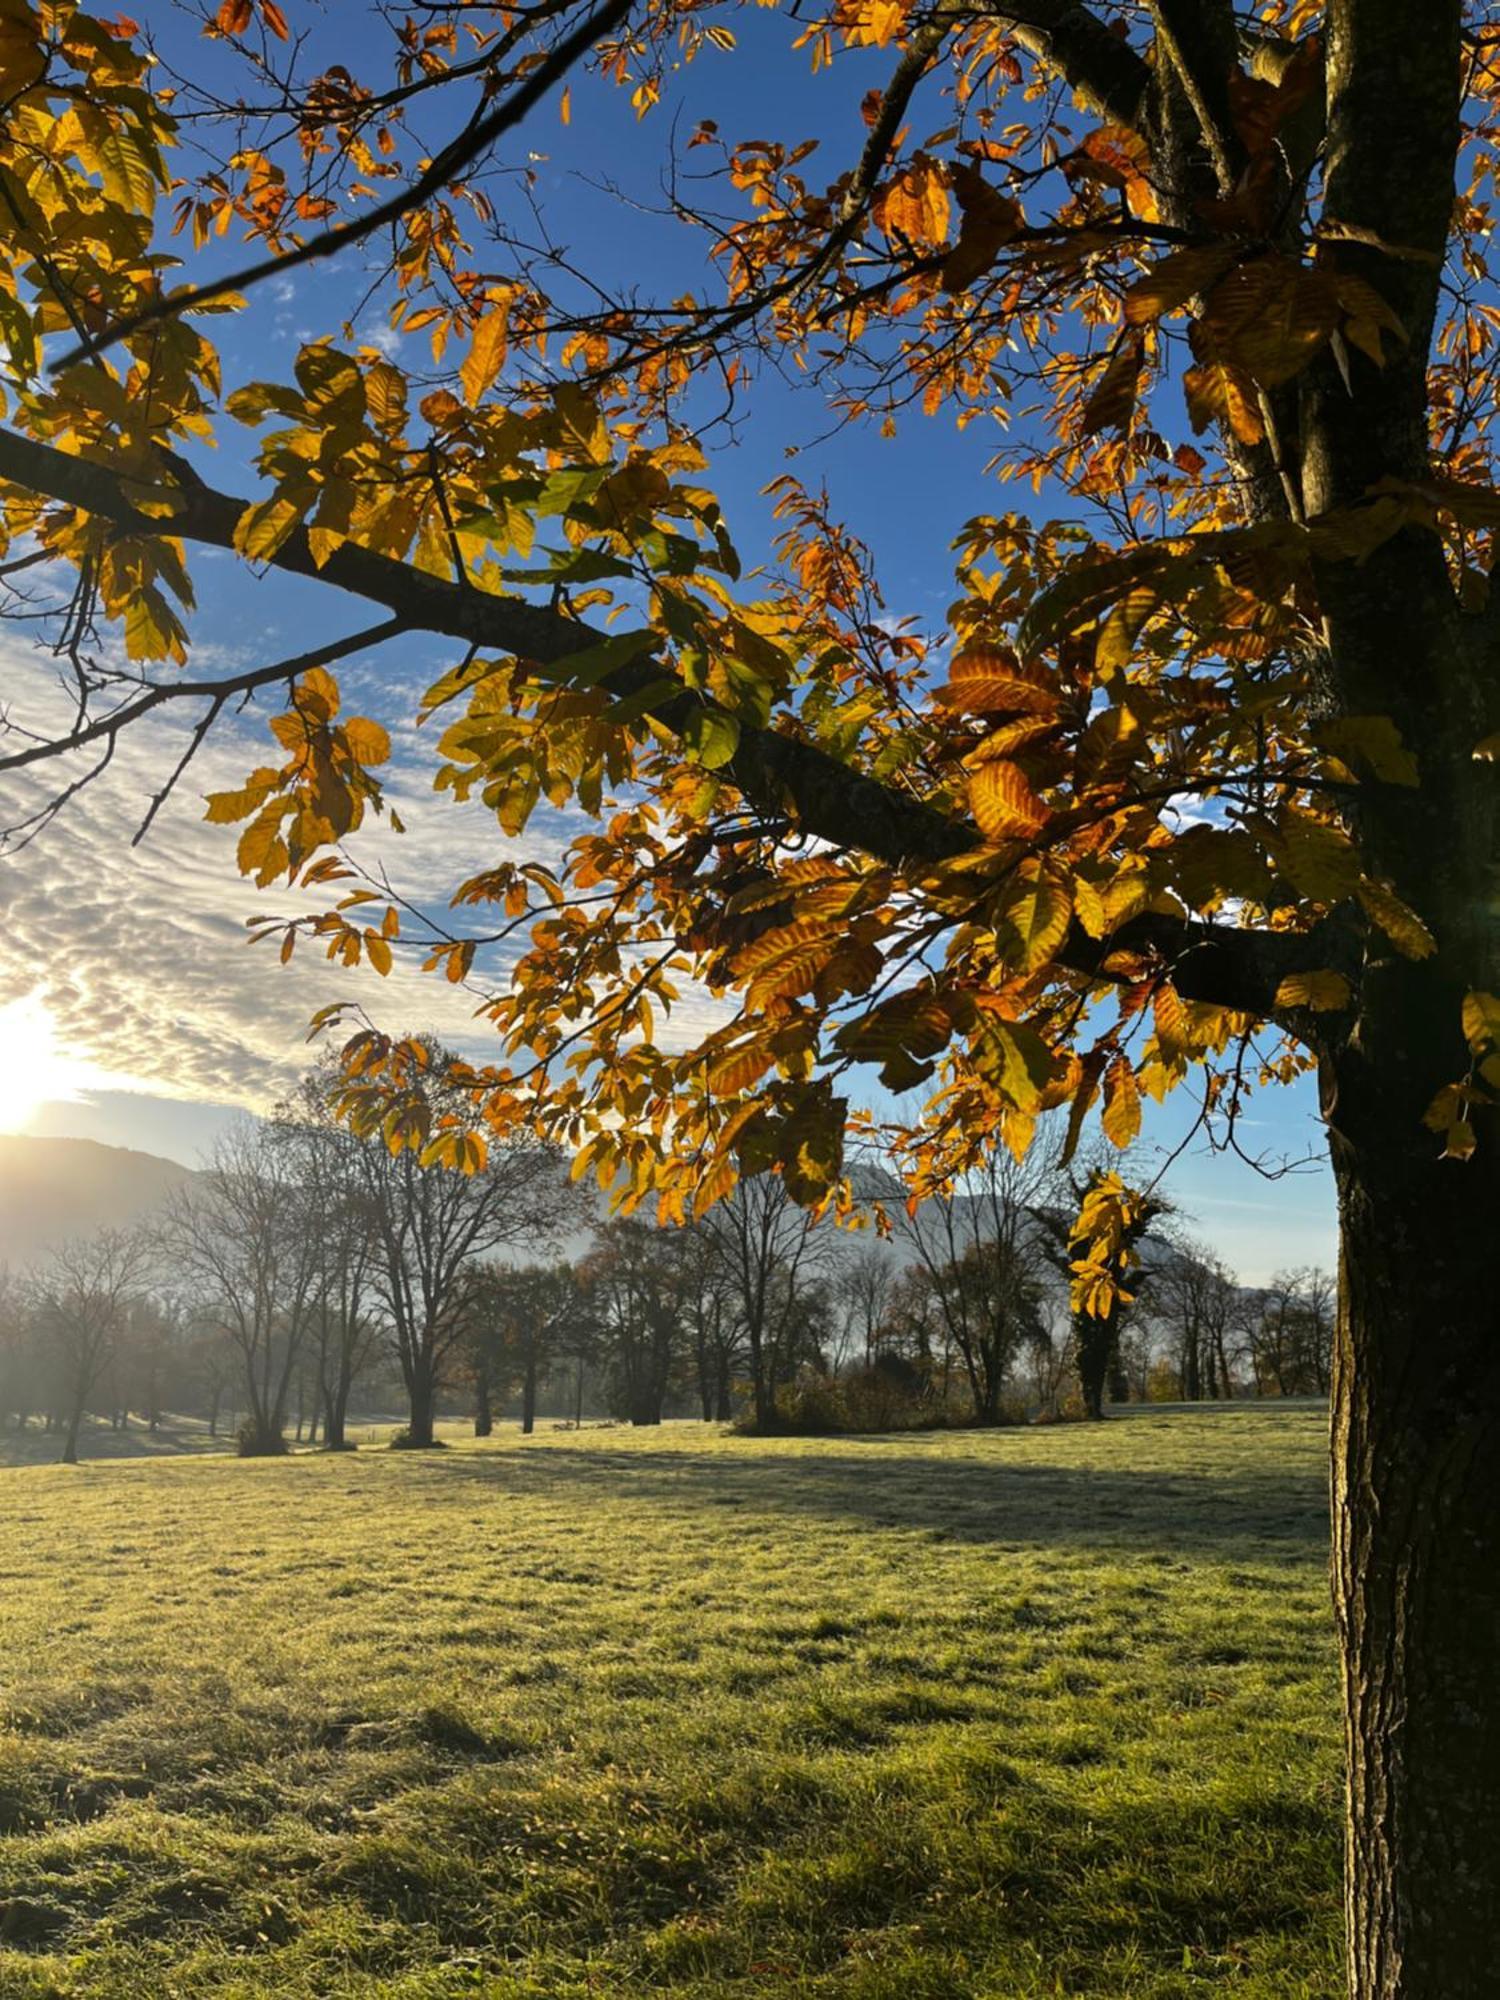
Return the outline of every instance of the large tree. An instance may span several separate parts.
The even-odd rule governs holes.
[[[372,35],[292,36],[281,8],[224,0],[212,32],[243,41],[250,77],[145,65],[134,24],[15,0],[4,9],[0,322],[10,378],[0,469],[13,583],[72,577],[58,632],[77,700],[60,729],[10,737],[6,769],[82,759],[17,811],[33,828],[153,708],[191,702],[202,730],[257,686],[289,686],[278,760],[211,804],[258,879],[329,880],[325,851],[379,806],[385,731],[340,711],[330,663],[416,630],[454,641],[439,780],[518,833],[540,797],[599,816],[559,869],[504,858],[459,891],[531,938],[492,1010],[503,1050],[485,1083],[493,1130],[544,1120],[602,1176],[680,1215],[768,1172],[808,1203],[837,1187],[847,1072],[873,1062],[894,1089],[935,1089],[911,1162],[918,1194],[961,1175],[998,1128],[1020,1148],[1039,1109],[1065,1104],[1128,1143],[1147,1092],[1205,1070],[1209,1111],[1232,1119],[1249,1085],[1316,1069],[1341,1207],[1341,1306],[1334,1367],[1334,1577],[1347,1700],[1350,1989],[1361,2000],[1487,1993],[1500,1874],[1500,1369],[1486,1251],[1500,1180],[1500,983],[1494,916],[1497,609],[1491,599],[1495,296],[1487,251],[1500,84],[1487,5],[1393,0],[850,1],[795,28],[827,94],[835,146],[862,102],[865,136],[825,166],[803,146],[691,132],[702,178],[662,176],[678,218],[706,231],[716,277],[661,298],[578,263],[549,232],[541,184],[488,173],[523,119],[571,74],[573,124],[548,128],[561,153],[607,82],[624,83],[641,115],[683,90],[681,59],[777,28],[756,10],[667,0],[370,9]],[[962,528],[952,667],[940,687],[816,493],[780,483],[785,579],[747,592],[701,469],[711,394],[737,420],[765,356],[828,386],[840,418],[899,430],[909,408],[1015,420],[997,462],[1066,509],[1066,525],[985,516]],[[220,422],[219,358],[190,308],[230,307],[269,273],[339,252],[433,351],[423,382],[348,336],[304,344],[290,380],[239,386],[222,408],[265,433],[254,493],[219,491],[181,453]],[[190,552],[206,546],[368,604],[377,620],[343,642],[231,673],[187,666]],[[475,975],[478,938],[351,903],[281,928],[382,968],[405,940],[458,979]],[[391,1095],[395,1143],[442,1143],[399,1109],[413,1048],[366,1031],[351,1058]],[[729,1018],[687,1049],[658,1033],[686,974],[730,999]],[[89,645],[99,619],[122,622],[127,662]],[[1108,1205],[1088,1294],[1107,1307]],[[245,270],[224,268],[226,230],[255,237]],[[1184,407],[1199,444],[1169,444]]]

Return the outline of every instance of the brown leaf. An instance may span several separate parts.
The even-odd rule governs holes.
[[[1144,345],[1137,339],[1123,341],[1117,347],[1084,406],[1081,425],[1082,435],[1089,436],[1105,429],[1128,430],[1136,406],[1144,363]]]

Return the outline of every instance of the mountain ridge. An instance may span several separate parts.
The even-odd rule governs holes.
[[[17,1269],[39,1261],[60,1242],[107,1228],[126,1228],[155,1212],[174,1190],[194,1178],[194,1169],[139,1149],[113,1146],[87,1138],[0,1135],[0,1262]]]

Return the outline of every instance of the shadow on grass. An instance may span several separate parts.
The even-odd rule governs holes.
[[[1304,1562],[1327,1546],[1327,1496],[1321,1469],[1187,1468],[1041,1464],[913,1452],[905,1439],[842,1440],[794,1453],[768,1451],[765,1457],[684,1450],[624,1451],[556,1445],[522,1453],[467,1455],[431,1469],[430,1476],[465,1480],[535,1497],[574,1495],[680,1508],[700,1521],[706,1513],[805,1516],[822,1522],[923,1534],[937,1541],[1019,1548],[1050,1547],[1191,1556],[1246,1563]]]

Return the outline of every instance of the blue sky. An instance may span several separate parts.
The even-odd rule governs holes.
[[[269,951],[245,951],[243,921],[262,907],[302,907],[294,893],[259,897],[234,871],[232,833],[200,824],[198,796],[211,785],[235,783],[258,757],[264,722],[253,715],[219,739],[141,851],[123,847],[180,725],[167,721],[38,844],[0,865],[0,1007],[22,999],[51,1016],[58,1091],[40,1106],[13,1090],[30,1130],[97,1137],[191,1160],[232,1108],[273,1098],[304,1060],[303,1026],[326,999],[362,996],[388,1025],[429,1024],[455,1040],[469,1032],[464,1003],[409,975],[388,986],[300,957],[283,973]],[[747,8],[732,17],[742,46],[732,58],[707,53],[676,81],[662,110],[639,125],[622,90],[575,84],[570,125],[562,127],[555,99],[541,106],[507,148],[503,165],[531,169],[551,231],[583,264],[660,296],[702,280],[699,246],[642,210],[657,202],[670,118],[678,114],[680,143],[700,118],[716,119],[726,137],[824,138],[808,176],[837,175],[861,144],[860,96],[887,73],[888,54],[841,56],[832,79],[811,77],[806,56],[787,53],[796,25],[775,11]],[[765,375],[753,392],[753,417],[717,441],[710,474],[747,561],[765,557],[771,527],[765,483],[792,466],[807,483],[827,483],[835,509],[872,547],[890,611],[938,632],[953,591],[948,544],[970,515],[1039,503],[984,471],[1002,435],[997,426],[908,417],[893,442],[866,428],[827,433],[829,417],[818,390]],[[1267,1181],[1239,1160],[1190,1152],[1172,1170],[1169,1187],[1209,1241],[1250,1280],[1284,1264],[1332,1261],[1335,1218],[1326,1166]],[[203,659],[257,665],[359,624],[362,616],[311,585],[254,578],[232,559],[197,556],[193,565],[201,606],[193,631]],[[226,389],[258,376],[286,377],[301,339],[341,333],[361,286],[361,253],[261,289],[243,316],[209,322],[223,352]],[[423,745],[408,732],[398,740],[395,785],[412,832],[403,843],[378,833],[360,852],[416,890],[497,856],[501,841],[483,815],[428,798]],[[1262,1093],[1246,1116],[1242,1144],[1274,1161],[1322,1151],[1314,1095],[1308,1085]],[[400,695],[452,663],[439,647],[412,643],[342,673],[347,705],[393,718]],[[361,64],[343,44],[363,8],[287,6],[294,28],[312,24],[321,60]],[[163,0],[131,8],[186,65],[218,60]],[[252,435],[225,421],[219,451],[201,462],[215,483],[249,494]],[[48,671],[28,655],[25,634],[0,630],[4,685],[44,701]],[[1161,1158],[1179,1143],[1189,1117],[1186,1105],[1148,1113],[1145,1152]],[[544,814],[526,836],[539,855],[556,846],[564,829]],[[918,132],[945,122],[932,86],[912,114]],[[517,212],[518,180],[497,175],[490,191],[503,213]],[[381,310],[358,318],[358,339],[389,338]],[[395,348],[400,359],[425,364],[421,335]]]

